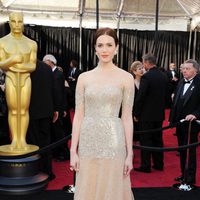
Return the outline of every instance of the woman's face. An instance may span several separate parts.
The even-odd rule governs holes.
[[[95,48],[96,50],[96,54],[98,57],[100,62],[102,62],[106,63],[111,62],[113,58],[116,53],[117,49],[117,46],[116,45],[113,37],[106,35],[102,35],[97,39]]]
[[[141,65],[142,66],[138,66],[136,70],[132,72],[136,75],[134,76],[142,76],[144,74],[145,70],[143,66]]]

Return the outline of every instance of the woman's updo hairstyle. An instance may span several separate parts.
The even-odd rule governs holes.
[[[97,29],[94,39],[94,41],[95,45],[97,40],[100,36],[105,35],[107,35],[113,38],[115,42],[116,47],[117,46],[119,42],[116,31],[114,29],[108,28],[99,28],[101,29]]]

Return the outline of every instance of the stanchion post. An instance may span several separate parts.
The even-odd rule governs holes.
[[[186,150],[186,160],[185,165],[184,178],[185,182],[186,181],[187,173],[189,165],[189,153],[190,149],[188,147]],[[187,145],[191,144],[190,143],[191,131],[191,126],[192,122],[190,121],[189,123],[187,135]]]
[[[76,178],[76,174],[74,170],[73,179],[73,183],[74,181],[73,185],[75,186]]]
[[[173,187],[178,189],[182,191],[188,192],[189,191],[197,188],[196,186],[192,184],[188,184],[187,181],[187,176],[189,165],[189,154],[190,148],[187,148],[186,151],[186,157],[185,168],[183,176],[184,176],[183,179],[184,181],[182,183],[174,184]],[[192,121],[189,121],[189,123],[187,135],[187,144],[185,145],[189,145],[190,144],[191,132],[192,125]],[[195,146],[194,148],[196,148]]]

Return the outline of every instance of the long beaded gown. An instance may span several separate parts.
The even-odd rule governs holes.
[[[121,120],[118,116],[122,104],[122,109],[128,109],[132,110],[134,95],[134,89],[132,86],[125,88],[121,85],[119,81],[109,83],[105,81],[105,83],[99,84],[90,83],[90,82],[81,88],[77,88],[76,95],[76,106],[79,107],[84,106],[84,118],[81,125],[78,152],[80,159],[80,169],[76,177],[76,182],[74,200],[133,200],[134,198],[131,189],[130,177],[125,177],[123,173],[126,155],[125,136],[123,125]]]

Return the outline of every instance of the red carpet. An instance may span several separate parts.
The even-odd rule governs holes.
[[[131,180],[132,186],[133,188],[156,187],[170,187],[175,183],[174,178],[175,177],[180,175],[179,162],[179,158],[176,154],[178,153],[174,152],[165,152],[164,157],[164,165],[165,163],[164,171],[159,172],[161,171],[152,170],[152,172],[148,174],[134,171],[132,171],[131,176]],[[62,189],[62,187],[66,185],[73,184],[73,174],[69,169],[69,161],[58,163],[54,162],[53,164],[53,168],[54,172],[56,175],[56,179],[50,182],[47,189],[51,190]],[[163,135],[164,141],[164,146],[167,147],[172,147],[177,146],[176,136],[172,134],[176,131],[173,129],[167,129],[169,130],[165,130]],[[198,146],[197,163],[197,170],[196,185],[200,187],[200,151]],[[140,161],[140,150],[135,150],[134,152],[135,156],[134,161],[134,167],[139,167]],[[168,116],[169,112],[167,109],[166,114],[166,119],[168,119]],[[163,125],[165,126],[168,125],[166,120]]]

